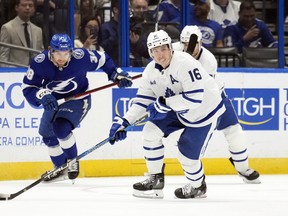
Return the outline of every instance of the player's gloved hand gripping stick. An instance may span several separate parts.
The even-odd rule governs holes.
[[[37,92],[36,96],[39,101],[43,106],[43,108],[47,111],[53,110],[57,110],[58,108],[58,104],[56,99],[52,94],[51,95],[52,91],[48,89],[41,89]]]

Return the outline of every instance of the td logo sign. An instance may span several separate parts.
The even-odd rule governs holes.
[[[279,89],[226,89],[226,93],[231,100],[234,107],[240,123],[244,130],[279,130]],[[136,95],[137,89],[130,88],[128,89],[112,89],[112,116],[118,115],[123,116],[127,111],[131,105],[133,99]],[[142,130],[142,127],[133,127],[132,130],[137,131]]]
[[[129,88],[125,89],[113,88],[112,91],[112,116],[113,118],[116,114],[117,115],[122,117],[128,110],[132,104],[133,100],[136,96],[137,90],[136,88]],[[143,129],[143,125],[139,125],[141,126],[137,126],[129,127],[128,131],[140,131]],[[140,115],[139,118],[141,117]]]

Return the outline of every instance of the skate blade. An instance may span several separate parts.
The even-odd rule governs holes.
[[[196,197],[193,199],[198,199],[207,198],[207,195],[206,194],[202,194],[202,195]]]
[[[260,184],[261,182],[259,178],[252,180],[248,180],[245,178],[241,176],[240,176],[246,184]]]
[[[52,183],[59,182],[67,180],[69,180],[68,176],[60,176],[56,178],[50,180],[44,181],[42,183],[46,184],[49,183],[47,184]],[[74,185],[74,182],[73,183]]]
[[[154,190],[144,191],[134,190],[133,192],[133,196],[140,198],[158,199],[163,199],[164,197],[163,191],[161,190]]]
[[[198,199],[207,198],[207,195],[205,194],[203,194],[195,197],[191,197],[181,198],[174,196],[175,199],[182,199],[180,200],[187,199]]]

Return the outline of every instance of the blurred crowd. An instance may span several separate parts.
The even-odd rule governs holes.
[[[91,50],[105,51],[112,57],[116,64],[120,66],[121,43],[119,45],[119,29],[118,25],[119,15],[119,5],[122,1],[114,0],[74,0],[74,33],[70,32],[70,0],[0,0],[1,10],[0,16],[1,22],[0,42],[28,48],[35,51],[27,55],[27,51],[0,45],[0,64],[5,67],[14,66],[13,62],[22,65],[28,65],[30,57],[39,51],[49,48],[49,41],[54,33],[63,33],[74,34],[76,48],[81,47]],[[240,55],[244,46],[251,47],[278,47],[277,40],[264,20],[259,19],[254,1],[250,0],[190,0],[187,25],[197,25],[201,31],[203,46],[207,48],[220,47],[236,47]],[[129,37],[130,43],[130,66],[139,67],[146,66],[150,59],[146,44],[148,34],[157,29],[163,29],[168,33],[174,42],[179,41],[182,28],[181,21],[181,0],[129,0],[130,26],[130,33]],[[285,8],[285,18],[288,13]]]

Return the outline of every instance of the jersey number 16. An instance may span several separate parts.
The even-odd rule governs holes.
[[[201,80],[202,78],[198,68],[196,68],[192,71],[190,71],[188,72],[191,78],[192,82],[196,81],[197,80]]]

